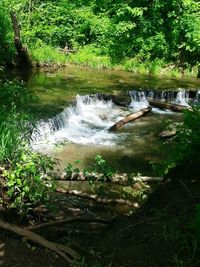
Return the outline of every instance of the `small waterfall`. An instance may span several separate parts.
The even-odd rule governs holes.
[[[158,91],[150,90],[152,91],[146,90],[138,91],[134,90],[129,92],[131,99],[131,101],[130,108],[134,110],[135,111],[148,107],[148,98],[150,98],[161,101],[166,101],[186,106],[190,106],[190,104],[198,104],[200,101],[200,90],[196,92],[191,92],[188,90],[182,89],[178,89],[178,91],[167,90],[163,91]],[[153,111],[156,112],[163,113],[163,109],[162,111],[158,109],[153,108]],[[171,111],[165,111],[169,113]]]
[[[176,96],[175,100],[173,101],[174,103],[186,106],[191,106],[188,104],[190,99],[189,98],[189,91],[185,90],[183,90],[179,89]]]
[[[137,111],[141,109],[143,109],[149,106],[149,104],[147,99],[150,95],[152,98],[153,94],[153,92],[143,91],[130,91],[129,93],[131,98],[131,102],[129,107],[135,111]]]
[[[98,96],[76,96],[76,105],[68,107],[62,112],[53,118],[46,121],[40,121],[34,132],[32,136],[32,147],[37,150],[40,150],[49,145],[50,146],[62,141],[67,141],[75,143],[98,145],[102,145],[107,146],[115,145],[117,136],[107,131],[107,129],[113,125],[117,121],[127,115],[125,111],[114,105],[111,100],[107,101],[101,100]]]
[[[67,107],[59,114],[53,118],[46,121],[42,120],[38,124],[32,135],[32,147],[37,150],[45,150],[60,142],[64,141],[88,145],[95,145],[112,146],[118,144],[119,138],[123,140],[123,134],[120,133],[120,135],[109,132],[108,129],[116,122],[132,112],[134,112],[149,106],[148,99],[151,98],[162,101],[167,101],[187,106],[191,103],[196,104],[200,103],[200,90],[196,92],[180,89],[177,91],[168,90],[164,91],[147,90],[139,91],[130,91],[131,102],[129,109],[125,110],[115,105],[109,97],[104,100],[106,98],[100,94],[84,96],[76,96],[76,105]],[[174,113],[169,110],[162,110],[158,108],[153,108],[153,112],[165,114]]]

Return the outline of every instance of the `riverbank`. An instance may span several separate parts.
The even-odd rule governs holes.
[[[73,223],[69,226],[60,225],[39,230],[39,233],[53,241],[58,241],[71,244],[73,248],[81,252],[82,258],[81,262],[76,266],[81,267],[101,267],[105,266],[126,267],[156,267],[160,266],[167,267],[171,266],[178,267],[198,267],[200,262],[198,242],[194,226],[196,213],[195,208],[198,203],[198,196],[200,188],[200,184],[198,180],[188,180],[180,171],[178,176],[174,173],[164,181],[137,212],[130,216],[124,215],[119,216],[113,221],[107,225],[100,225],[93,223]],[[27,265],[32,267],[39,266],[46,266],[67,267],[66,262],[45,250],[30,243],[23,242],[11,236],[7,236],[4,231],[1,231],[0,238],[2,247],[1,248],[2,255],[0,260],[6,260],[2,266],[6,267],[11,266],[21,267]],[[80,214],[80,209],[68,209],[68,218],[72,214]],[[64,199],[58,204],[63,206],[62,213],[66,213],[65,200]],[[65,238],[64,233],[69,236]]]
[[[124,58],[123,60],[116,62],[110,57],[106,55],[101,54],[98,49],[88,46],[82,48],[73,52],[68,52],[61,49],[50,46],[51,45],[42,44],[40,47],[36,46],[30,47],[29,51],[31,56],[33,60],[33,64],[34,68],[44,68],[55,69],[68,66],[70,64],[79,65],[89,67],[95,69],[106,69],[111,70],[133,72],[131,73],[138,74],[153,75],[180,78],[182,77],[187,78],[196,78],[199,74],[198,65],[194,66],[188,66],[184,68],[180,66],[174,62],[166,62],[162,59],[149,60],[144,61],[137,57],[133,58]]]
[[[185,67],[181,66],[179,66],[177,62],[168,62],[161,59],[157,58],[153,60],[143,60],[138,57],[130,58],[126,57],[122,60],[118,61],[113,60],[110,56],[101,53],[98,49],[91,46],[84,46],[78,50],[70,51],[65,51],[62,49],[53,47],[53,46],[42,43],[40,46],[29,46],[29,52],[30,56],[33,62],[33,69],[49,69],[50,71],[69,66],[70,65],[75,65],[88,67],[92,69],[102,70],[103,69],[119,71],[123,71],[130,72],[134,74],[149,75],[165,76],[171,78],[199,78],[199,65],[191,66],[185,63]],[[9,67],[16,68],[16,63],[10,62]],[[4,65],[0,65],[0,72],[7,67],[4,62]],[[24,66],[17,66],[17,68],[24,68]]]

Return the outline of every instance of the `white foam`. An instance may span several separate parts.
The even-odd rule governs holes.
[[[125,116],[125,112],[110,101],[105,101],[88,97],[76,96],[76,105],[68,107],[64,111],[53,118],[47,121],[40,121],[37,127],[32,136],[32,146],[34,149],[41,150],[45,147],[54,145],[59,142],[64,141],[88,145],[97,145],[112,146],[116,144],[117,135],[110,132],[108,130],[115,122],[119,120]]]

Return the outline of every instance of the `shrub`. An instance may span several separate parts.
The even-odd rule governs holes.
[[[27,215],[35,206],[48,200],[50,191],[53,189],[53,183],[51,178],[47,174],[47,170],[52,169],[56,162],[49,157],[37,153],[32,151],[27,148],[24,148],[17,152],[17,160],[10,162],[9,168],[4,170],[2,175],[4,178],[4,193],[7,197],[5,202],[5,198],[2,198],[3,204],[6,208],[15,208],[19,213],[23,215]]]
[[[177,134],[173,144],[172,151],[171,151],[169,159],[163,164],[162,169],[165,174],[171,169],[177,167],[181,166],[185,170],[190,170],[190,175],[199,175],[200,171],[199,169],[200,159],[200,106],[196,106],[191,110],[186,110],[183,115],[183,123],[178,126],[177,130]]]

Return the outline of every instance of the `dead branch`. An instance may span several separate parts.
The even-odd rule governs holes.
[[[69,264],[73,264],[74,262],[75,261],[80,258],[80,255],[76,252],[70,248],[61,245],[47,240],[42,237],[41,236],[26,229],[21,228],[15,225],[0,220],[0,228],[14,233],[20,236],[24,237],[29,240],[42,246],[54,252],[61,257],[66,260]]]

